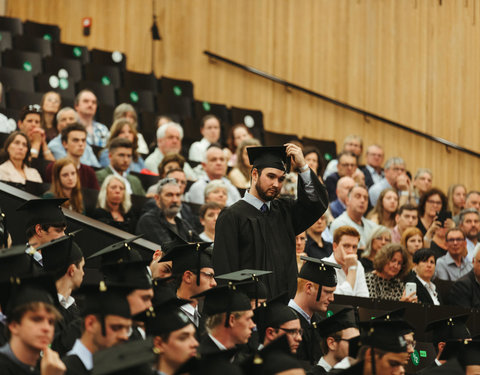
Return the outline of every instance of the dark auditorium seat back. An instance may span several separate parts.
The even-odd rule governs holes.
[[[75,89],[75,81],[71,78],[64,78],[59,80],[57,76],[52,74],[46,73],[36,75],[35,79],[35,83],[37,91],[45,92],[50,91],[54,91],[59,93],[62,97],[62,107],[66,106],[63,99],[65,97],[69,98],[74,99],[76,94]]]
[[[158,92],[158,84],[157,79],[154,74],[149,74],[125,70],[122,74],[123,78],[123,88],[131,90],[147,90],[156,93]]]
[[[29,21],[25,21],[23,25],[23,34],[33,37],[37,37],[52,41],[53,42],[60,42],[60,29],[57,25],[53,25],[35,22]]]
[[[93,63],[86,63],[84,67],[85,80],[90,81],[98,82],[105,86],[113,86],[116,90],[121,86],[121,82],[120,69],[116,66],[101,65]]]
[[[8,49],[11,49],[12,47],[12,34],[10,31],[2,30],[4,31],[0,31],[0,52],[2,52]]]
[[[164,95],[168,95],[178,97],[189,97],[193,102],[194,96],[194,87],[192,82],[187,80],[182,80],[163,76],[158,80],[159,86],[159,92]]]
[[[9,17],[5,17],[1,16],[0,19],[0,30],[5,31],[9,31],[13,35],[19,35],[23,34],[23,24],[20,18]]]
[[[42,73],[43,69],[42,64],[42,57],[40,53],[36,52],[32,52],[16,50],[7,50],[2,53],[2,65],[6,67],[17,69],[22,69],[26,71],[30,72],[34,75]]]
[[[128,103],[135,107],[137,113],[141,111],[150,112],[155,112],[155,93],[151,91],[146,90],[123,88],[117,89],[117,99],[118,103]]]
[[[64,58],[53,56],[49,56],[44,59],[44,72],[52,74],[58,76],[61,69],[66,70],[68,74],[68,78],[71,78],[75,82],[80,81],[83,77],[82,68],[82,64],[80,60],[69,58]]]
[[[6,102],[7,106],[11,109],[15,109],[20,110],[24,105],[36,104],[40,105],[42,98],[44,93],[38,92],[29,92],[17,90],[12,89],[7,91],[6,96]]]
[[[18,50],[25,51],[35,52],[40,53],[42,58],[48,56],[52,55],[52,48],[51,41],[42,38],[25,35],[17,35],[13,37],[13,48]]]
[[[92,81],[82,80],[77,83],[77,93],[84,89],[91,90],[96,96],[98,105],[107,105],[115,107],[118,104],[116,103],[115,88],[111,85],[104,85],[101,83],[96,81]]]
[[[35,90],[34,80],[34,76],[32,72],[30,72],[18,69],[5,67],[0,67],[0,81],[4,85],[4,90],[11,89],[15,89],[23,91],[34,92]]]
[[[232,125],[239,123],[243,123],[250,129],[256,139],[257,138],[263,144],[265,144],[264,133],[263,113],[261,111],[235,107],[231,107],[230,111],[231,115],[231,121]]]
[[[297,135],[293,134],[289,134],[279,133],[268,131],[264,131],[264,138],[265,142],[264,145],[267,146],[273,146],[282,145],[292,140],[295,140],[300,141]]]
[[[61,43],[54,43],[52,47],[53,51],[53,55],[57,57],[64,58],[76,59],[80,60],[82,64],[88,63],[90,60],[90,55],[87,47],[83,46]]]
[[[90,52],[90,61],[95,64],[104,65],[114,66],[119,67],[122,71],[126,69],[126,62],[127,58],[125,54],[119,51],[109,51],[97,49],[92,49]]]
[[[327,164],[331,159],[336,159],[337,155],[336,150],[336,142],[334,141],[321,140],[307,137],[303,137],[302,140],[304,147],[310,146],[312,147],[316,147],[321,153]]]

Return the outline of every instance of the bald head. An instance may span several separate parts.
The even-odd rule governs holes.
[[[337,194],[337,198],[345,204],[345,201],[349,191],[352,189],[355,184],[355,182],[353,178],[346,176],[341,178],[340,178],[337,183],[336,194]]]

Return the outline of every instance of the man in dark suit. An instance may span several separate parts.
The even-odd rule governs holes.
[[[365,185],[369,188],[374,184],[382,180],[384,176],[383,170],[384,154],[383,148],[378,145],[374,144],[367,147],[366,158],[366,165],[360,168],[365,176]]]
[[[480,251],[477,250],[473,255],[472,265],[473,263],[473,269],[468,273],[454,283],[449,295],[449,302],[454,305],[458,305],[467,308],[476,308],[480,307],[480,286],[479,282],[480,278]]]

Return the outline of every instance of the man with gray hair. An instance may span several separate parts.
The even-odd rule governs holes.
[[[73,108],[69,107],[65,107],[60,109],[56,116],[57,124],[57,129],[59,134],[55,137],[48,143],[48,147],[52,153],[56,160],[63,158],[67,156],[67,152],[65,148],[62,143],[61,137],[61,133],[64,128],[73,123],[78,122],[79,118],[78,114]],[[83,154],[80,159],[81,163],[88,166],[100,168],[101,167],[91,146],[87,143]]]
[[[383,190],[387,188],[395,188],[399,194],[399,196],[408,195],[409,193],[411,182],[406,173],[406,165],[404,160],[399,157],[392,157],[386,161],[384,171],[385,177],[381,180],[370,187],[369,192],[368,190],[371,205],[375,207],[378,198]]]
[[[184,134],[182,126],[180,124],[170,121],[160,126],[157,130],[156,136],[157,138],[157,147],[152,154],[147,157],[145,161],[145,167],[154,173],[158,173],[158,166],[166,154],[181,154],[182,142]],[[196,180],[196,176],[195,173],[188,163],[184,163],[184,170],[188,180]]]
[[[466,259],[472,262],[474,250],[478,242],[478,236],[480,228],[480,213],[474,208],[468,208],[461,211],[459,215],[459,227],[463,232],[465,234],[468,254]]]
[[[155,196],[156,206],[141,216],[137,224],[136,230],[136,234],[143,234],[145,239],[154,242],[163,246],[167,243],[176,240],[181,239],[188,242],[201,242],[200,238],[189,223],[177,216],[181,208],[181,190],[179,185],[174,178],[166,178],[159,181],[157,192]]]

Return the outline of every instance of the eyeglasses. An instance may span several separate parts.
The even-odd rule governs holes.
[[[163,178],[165,179],[161,179],[158,183],[158,187],[162,187],[168,184],[173,184],[178,185],[177,180],[173,178]]]
[[[391,238],[386,236],[378,236],[380,237],[376,237],[375,240],[381,241],[385,241],[385,242],[389,243],[391,242]]]
[[[357,164],[353,163],[339,163],[342,167],[351,168],[353,168],[357,166]]]
[[[200,271],[200,274],[202,274],[208,278],[209,279],[214,279],[215,275],[215,274],[210,272]]]
[[[411,349],[415,349],[416,343],[416,341],[414,340],[406,340],[407,347],[409,347],[410,345]]]
[[[430,199],[425,202],[429,203],[433,205],[442,205],[442,201],[430,200]]]
[[[459,243],[464,241],[464,238],[450,238],[445,240],[448,242],[453,243],[457,242]]]
[[[295,337],[295,336],[299,335],[302,336],[304,332],[304,330],[302,329],[288,329],[279,327],[279,329],[283,330],[287,334]]]
[[[32,104],[34,105],[28,105],[27,107],[27,111],[31,112],[40,113],[42,112],[40,105],[36,104]]]

